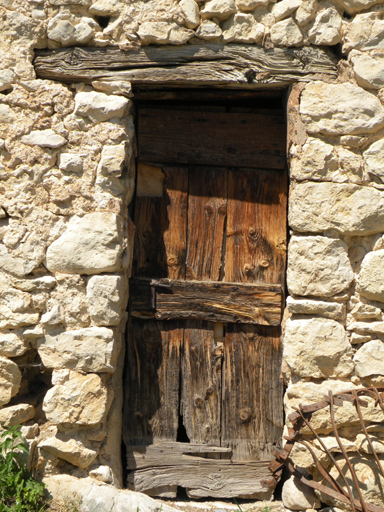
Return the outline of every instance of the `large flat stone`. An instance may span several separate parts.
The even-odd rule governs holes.
[[[129,103],[129,99],[119,96],[113,95],[109,95],[99,92],[92,91],[90,92],[79,92],[75,97],[75,109],[74,113],[80,116],[87,117],[92,121],[96,123],[106,121],[112,118],[121,118],[124,114]]]
[[[360,273],[358,277],[358,289],[361,295],[369,299],[384,302],[384,249],[370,252],[363,259]]]
[[[304,315],[309,315],[313,316],[315,315],[336,320],[342,320],[345,316],[345,307],[343,304],[335,302],[328,302],[320,300],[300,299],[295,299],[290,296],[287,299],[287,309],[291,314]]]
[[[98,452],[85,446],[79,440],[69,437],[64,434],[58,434],[62,437],[50,437],[40,442],[38,446],[42,449],[55,456],[68,462],[73,465],[84,469],[90,466],[97,456]]]
[[[49,389],[44,399],[43,406],[44,411],[48,420],[55,424],[67,424],[84,426],[96,425],[104,420],[108,411],[109,405],[108,394],[100,376],[95,374],[83,374],[70,370],[54,370],[52,377],[52,381],[53,387]]]
[[[70,221],[66,231],[48,247],[46,259],[47,268],[52,272],[88,274],[95,274],[103,272],[119,271],[122,265],[121,258],[123,246],[122,219],[115,214],[107,212],[101,213],[86,214],[82,218],[76,217]]]
[[[338,12],[335,8],[331,7],[319,12],[312,23],[308,33],[309,41],[315,45],[334,45],[340,42],[341,36],[342,19]]]
[[[66,139],[60,135],[55,133],[52,129],[47,129],[43,130],[36,130],[31,132],[27,135],[23,136],[21,140],[26,144],[31,145],[36,145],[42,147],[57,148],[67,143]]]
[[[287,321],[284,342],[284,358],[294,374],[303,378],[317,378],[336,377],[334,378],[346,377],[352,373],[354,366],[352,360],[352,353],[350,344],[343,326],[334,320],[328,319],[313,318],[311,319],[290,319]]]
[[[287,281],[288,289],[293,295],[328,297],[340,293],[349,287],[352,281],[354,276],[347,253],[347,245],[339,239],[335,239],[318,236],[301,237],[293,236],[290,241],[288,249],[288,262]]]
[[[110,326],[119,324],[126,308],[128,296],[128,282],[125,276],[94,276],[89,279],[87,286],[87,299],[92,323],[96,325]]]
[[[384,126],[384,108],[377,97],[352,83],[330,84],[322,82],[312,82],[305,88],[301,96],[300,113],[309,133],[322,133],[336,135],[374,133]]]
[[[364,53],[353,50],[350,55],[350,60],[352,64],[356,80],[360,86],[369,89],[379,89],[384,87],[384,52],[382,51],[373,52],[369,54]]]
[[[77,330],[67,331],[55,336],[46,335],[44,339],[40,340],[37,344],[39,354],[44,365],[48,368],[60,369],[65,368],[89,373],[94,372],[103,373],[101,372],[113,373],[116,364],[117,348],[113,330],[103,327],[90,327]]]
[[[365,51],[370,50],[379,50],[384,49],[384,20],[380,19],[380,13],[376,12],[371,12],[369,13],[357,14],[351,22],[345,26],[345,30],[343,36],[343,52],[347,53],[353,49]]]
[[[34,406],[29,404],[19,404],[7,407],[3,407],[0,411],[0,424],[3,426],[11,427],[15,425],[19,425],[28,421],[34,417],[36,412]]]
[[[300,482],[301,481],[292,475],[289,479],[284,482],[282,493],[282,499],[284,506],[290,510],[297,510],[318,509],[322,507],[319,499],[311,488]]]
[[[290,197],[289,224],[292,229],[302,232],[320,233],[329,230],[335,230],[341,234],[356,235],[367,235],[382,232],[384,220],[384,193],[375,189],[352,184],[322,183],[308,183],[299,183],[292,188]]]

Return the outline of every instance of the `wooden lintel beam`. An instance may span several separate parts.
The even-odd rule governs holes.
[[[149,46],[125,50],[115,47],[94,48],[90,47],[63,48],[55,50],[36,50],[34,65],[38,77],[68,82],[80,82],[91,83],[95,80],[126,80],[138,87],[209,87],[254,89],[270,87],[281,88],[294,82],[312,80],[321,75],[336,77],[336,60],[327,49],[313,47],[264,49],[255,45],[237,45],[203,44],[199,45],[167,46]]]

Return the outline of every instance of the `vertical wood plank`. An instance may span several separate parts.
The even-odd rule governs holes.
[[[287,181],[285,173],[277,171],[257,171],[229,171],[228,209],[226,253],[225,274],[225,280],[231,282],[253,282],[277,284],[284,284],[285,274],[287,223],[286,217],[287,201]]]

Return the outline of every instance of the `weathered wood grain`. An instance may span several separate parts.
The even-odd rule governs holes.
[[[286,131],[285,122],[283,116],[251,113],[247,113],[171,110],[167,108],[140,109],[138,119],[138,127],[140,142],[138,149],[138,157],[145,162],[161,162],[219,166],[225,166],[272,169],[284,169],[286,164]],[[225,172],[220,169],[220,184],[226,187]],[[201,169],[199,184],[209,186],[209,174],[201,181]],[[215,196],[224,198],[227,193]],[[193,175],[191,169],[190,174],[190,182]],[[215,171],[211,170],[212,177]]]
[[[34,65],[38,77],[54,79],[68,82],[81,81],[89,83],[97,79],[123,79],[129,81],[134,85],[157,86],[212,86],[237,88],[282,87],[296,81],[304,80],[313,80],[315,74],[326,74],[336,77],[336,63],[334,57],[327,50],[312,47],[294,48],[276,48],[268,50],[254,45],[236,45],[202,44],[200,45],[166,46],[145,46],[138,49],[123,50],[115,47],[101,48],[73,48],[53,50],[37,50]]]
[[[128,476],[130,484],[138,491],[150,494],[152,488],[157,488],[167,484],[175,483],[179,486],[185,487],[189,496],[196,498],[208,496],[226,498],[236,497],[239,493],[255,499],[270,497],[272,490],[262,485],[261,481],[270,477],[267,461],[237,462],[230,459],[230,451],[224,448],[178,443],[163,443],[144,447],[132,447],[131,457],[134,461],[130,460],[129,464],[136,467],[136,471]],[[212,459],[208,457],[220,453],[227,458],[219,459]],[[198,454],[205,455],[205,457],[198,456]]]
[[[155,280],[160,284],[169,285],[170,289],[168,293],[156,292],[156,311],[149,310],[150,296],[150,279],[131,279],[131,313],[133,317],[144,318],[156,318],[160,320],[181,319],[198,319],[214,322],[251,323],[265,325],[279,325],[281,321],[282,303],[282,286],[276,285],[227,283],[219,281],[188,281],[164,279]]]

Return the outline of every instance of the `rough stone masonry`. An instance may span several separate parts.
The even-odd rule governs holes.
[[[299,403],[318,401],[330,388],[335,393],[358,386],[384,385],[384,0],[0,0],[1,26],[0,39],[0,425],[20,424],[32,450],[30,464],[56,495],[73,485],[83,496],[85,511],[98,504],[98,488],[108,497],[102,510],[115,510],[122,506],[154,511],[157,503],[117,489],[123,485],[120,458],[122,364],[121,356],[133,231],[127,208],[133,194],[135,149],[130,86],[123,82],[66,85],[36,78],[32,64],[35,49],[71,46],[142,45],[183,45],[208,42],[239,43],[271,47],[338,46],[340,55],[337,78],[297,84],[291,88],[287,120],[292,129],[288,154],[290,174],[288,289],[284,346],[287,414]],[[370,451],[358,433],[355,409],[345,406],[336,417],[342,439],[352,458],[358,477],[364,480],[363,495],[376,505],[382,505],[382,478],[373,472]],[[285,484],[283,497],[286,508],[297,510],[321,507],[319,499],[290,480]],[[384,461],[384,436],[376,408],[371,404],[364,419],[370,424],[379,457]],[[320,410],[313,423],[331,452],[339,453],[328,420]],[[292,454],[294,462],[309,473],[315,471],[309,453],[297,446]],[[49,372],[40,374],[39,360]]]

